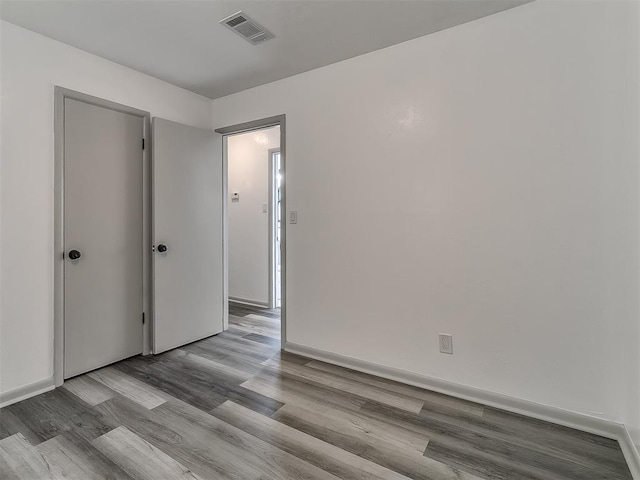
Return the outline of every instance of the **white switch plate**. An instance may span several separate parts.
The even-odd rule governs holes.
[[[439,344],[441,353],[449,354],[453,354],[453,339],[452,335],[448,334],[439,334]]]
[[[290,211],[289,214],[289,223],[292,224],[297,224],[297,211]]]
[[[266,204],[262,204],[262,213],[268,213],[268,205]]]

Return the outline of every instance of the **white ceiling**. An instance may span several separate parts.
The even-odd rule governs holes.
[[[23,27],[211,98],[216,98],[346,59],[457,25],[526,3],[533,0],[263,0],[256,1],[224,0],[128,0],[5,0],[0,3],[0,18]],[[276,38],[255,47],[217,23],[220,19],[241,10],[275,34]]]

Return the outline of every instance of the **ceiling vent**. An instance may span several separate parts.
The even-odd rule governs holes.
[[[220,21],[219,23],[235,32],[252,44],[255,45],[262,43],[267,40],[274,38],[273,34],[262,27],[256,22],[240,11]]]

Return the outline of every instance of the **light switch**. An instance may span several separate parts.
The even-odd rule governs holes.
[[[232,202],[238,202],[239,200],[239,192],[233,192],[231,198]]]
[[[289,215],[289,223],[292,224],[297,224],[297,211],[290,211]]]
[[[262,213],[268,213],[268,205],[266,204],[262,204]]]

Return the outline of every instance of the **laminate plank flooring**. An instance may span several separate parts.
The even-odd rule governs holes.
[[[378,401],[378,402],[392,406],[415,413],[419,413],[425,403],[418,399],[394,392],[332,375],[332,374],[309,368],[282,360],[274,360],[264,363],[268,366],[275,366],[279,371],[303,378],[306,380],[328,386],[349,393]]]
[[[305,364],[308,367],[330,373],[334,375],[370,385],[402,394],[409,397],[415,397],[431,404],[438,404],[450,407],[456,410],[462,410],[480,417],[484,414],[484,406],[438,393],[429,391],[416,387],[380,378],[364,373],[346,369],[338,366],[316,361],[311,361]]]
[[[98,480],[106,478],[117,480],[132,480],[130,476],[119,466],[110,460],[104,453],[100,451],[89,442],[75,435],[71,431],[60,435],[38,445],[36,449],[45,461],[48,469],[53,478],[80,480]]]
[[[0,478],[5,479],[38,478],[48,474],[47,462],[37,453],[35,449],[20,432],[0,441]]]
[[[94,406],[113,397],[115,393],[114,391],[87,375],[76,377],[65,382],[62,387],[63,388],[87,403],[90,405]]]
[[[110,431],[114,426],[104,419],[88,404],[65,390],[60,388],[11,405],[0,410],[0,416],[5,409],[19,419],[22,425],[20,432],[26,438],[33,439],[35,444],[48,440],[68,431],[72,431],[90,441]]]
[[[226,332],[156,356],[135,357],[67,381],[63,387],[0,409],[0,479],[145,480],[184,479],[197,480],[336,480],[399,480],[403,479],[446,480],[628,480],[632,478],[618,443],[608,439],[280,351],[279,311],[230,303],[230,328]]]
[[[92,379],[96,380],[114,391],[126,396],[135,401],[148,408],[153,408],[160,405],[167,399],[155,389],[144,383],[122,374],[118,369],[111,367],[107,367],[87,374]]]
[[[197,475],[158,448],[140,438],[124,426],[120,426],[98,438],[93,443],[99,450],[129,473],[133,478],[144,480],[155,480],[159,478],[175,480],[202,480]]]

